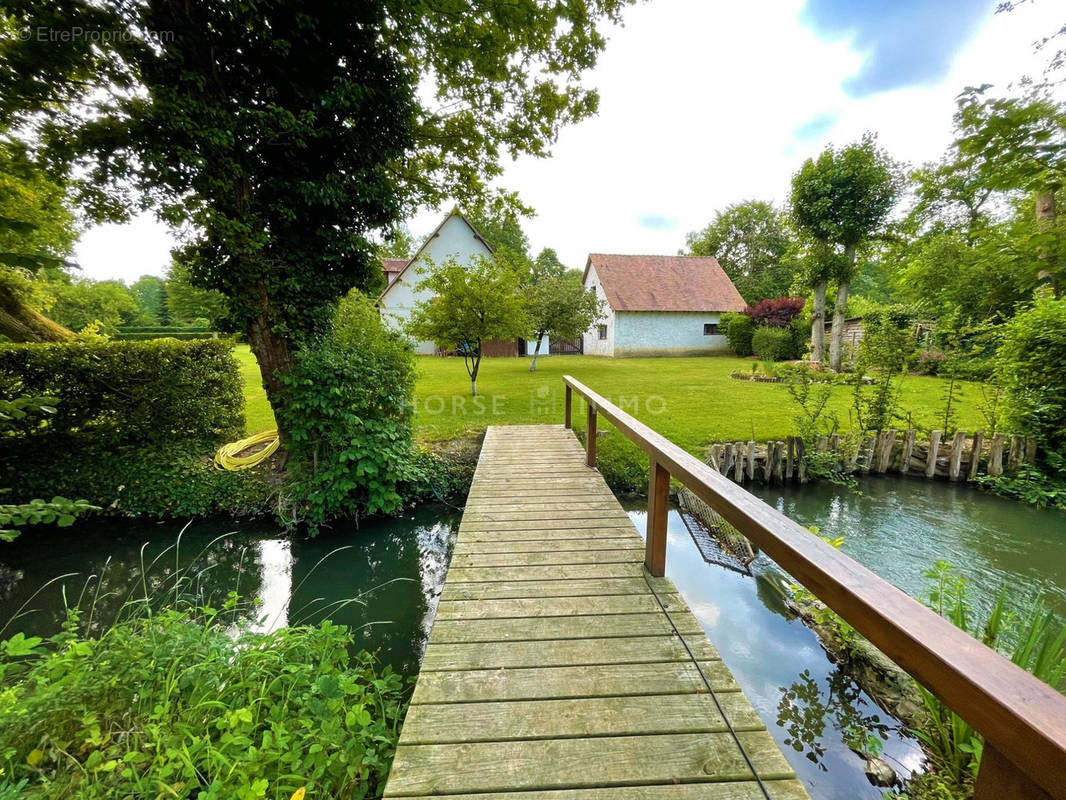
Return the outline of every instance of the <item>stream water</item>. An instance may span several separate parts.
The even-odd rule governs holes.
[[[269,523],[195,521],[182,533],[179,548],[170,550],[183,526],[175,523],[88,522],[45,536],[30,534],[0,548],[0,627],[19,614],[2,638],[17,630],[45,636],[59,628],[66,598],[77,598],[89,574],[102,576],[97,618],[107,620],[129,593],[166,585],[168,577],[190,565],[206,593],[222,598],[231,589],[260,599],[256,624],[264,628],[328,618],[357,630],[357,643],[403,673],[415,675],[434,612],[460,516],[454,509],[430,504],[397,518],[358,527],[340,527],[314,540],[288,538]],[[789,613],[782,600],[785,578],[772,562],[760,555],[750,577],[704,561],[677,512],[670,512],[667,570],[815,800],[882,797],[863,775],[863,760],[850,749],[847,742],[872,735],[884,741],[884,757],[901,774],[921,766],[921,754],[915,743],[823,651],[816,636]],[[1066,617],[1066,517],[959,487],[921,481],[870,479],[857,492],[823,484],[794,490],[762,489],[759,495],[803,524],[818,526],[824,535],[845,537],[843,550],[916,597],[926,590],[923,573],[937,558],[949,561],[971,580],[975,602],[989,604],[1003,581],[1010,582],[1013,598],[1040,597]],[[643,504],[629,511],[639,530],[644,530]],[[76,573],[39,590],[43,584],[65,573]],[[144,567],[162,554],[153,569]]]

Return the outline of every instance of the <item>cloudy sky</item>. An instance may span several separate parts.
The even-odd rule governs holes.
[[[1050,0],[1037,0],[1006,14],[994,14],[995,0],[750,0],[737,3],[700,0],[649,0],[627,10],[624,27],[611,30],[609,45],[588,80],[602,95],[599,116],[563,131],[550,159],[523,159],[509,166],[502,184],[517,190],[538,215],[524,224],[534,248],[554,247],[568,266],[582,267],[588,252],[675,253],[684,243],[685,232],[705,226],[717,209],[751,197],[784,202],[791,176],[803,161],[829,143],[844,144],[871,129],[896,158],[915,164],[936,158],[950,142],[954,98],[965,86],[989,83],[1001,86],[1025,74],[1038,74],[1047,56],[1033,53],[1033,42],[1062,25],[1061,7]],[[132,280],[142,274],[163,274],[172,244],[166,228],[147,216],[123,226],[103,226],[85,232],[75,254],[87,277]],[[439,221],[440,211],[427,210],[408,222],[415,236],[427,233]]]

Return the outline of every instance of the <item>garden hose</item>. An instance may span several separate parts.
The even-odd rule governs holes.
[[[280,440],[276,428],[275,430],[258,433],[240,440],[222,445],[215,455],[214,462],[215,467],[220,470],[237,471],[247,469],[260,464],[268,458],[278,449]],[[263,443],[267,443],[262,448],[248,455],[237,455],[248,448]]]

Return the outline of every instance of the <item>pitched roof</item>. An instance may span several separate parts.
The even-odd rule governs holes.
[[[451,210],[431,233],[427,236],[411,259],[401,266],[395,279],[389,283],[379,297],[378,302],[391,290],[393,286],[399,283],[402,276],[409,266],[417,260],[428,246],[440,233],[449,220],[453,217],[458,217],[469,229],[474,238],[482,243],[488,250],[491,255],[494,250],[461,211],[456,207]]]
[[[589,267],[594,267],[608,302],[614,311],[664,311],[719,312],[744,310],[746,303],[714,257],[597,254],[589,254],[585,275],[587,279]]]

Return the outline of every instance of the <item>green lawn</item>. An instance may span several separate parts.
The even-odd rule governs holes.
[[[707,443],[719,441],[780,439],[793,433],[794,406],[784,385],[733,380],[729,375],[734,370],[750,371],[751,360],[720,357],[690,358],[637,358],[615,359],[586,356],[542,356],[535,373],[528,372],[528,359],[494,358],[482,361],[478,399],[470,396],[468,379],[461,359],[418,357],[415,416],[419,438],[427,441],[446,440],[496,424],[562,422],[564,389],[560,376],[570,374],[690,451],[698,454]],[[904,379],[901,403],[904,413],[910,412],[915,423],[933,426],[945,383],[938,378],[909,376]],[[246,346],[238,346],[236,354],[241,361],[246,381],[248,431],[253,432],[273,427],[273,417],[263,393],[254,359]],[[970,431],[984,426],[977,406],[982,396],[977,384],[962,384],[957,425]],[[845,429],[850,428],[851,387],[834,387],[831,403]],[[575,406],[575,426],[584,427],[583,407]]]

